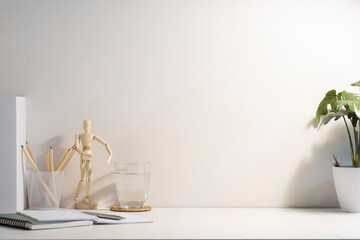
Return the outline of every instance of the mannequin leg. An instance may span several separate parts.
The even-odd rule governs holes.
[[[85,182],[85,160],[81,159],[80,164],[80,172],[81,178],[78,185],[75,195],[74,195],[73,199],[76,203],[78,201],[78,197],[80,192],[84,186]]]
[[[93,182],[92,166],[92,162],[90,158],[89,161],[88,159],[86,164],[87,172],[87,179],[86,192],[85,201],[88,202],[89,202],[89,198]]]

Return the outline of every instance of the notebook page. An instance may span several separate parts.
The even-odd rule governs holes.
[[[95,216],[84,214],[80,212],[71,210],[24,210],[20,212],[18,212],[18,213],[40,222],[50,222],[65,221],[69,221],[88,220],[94,221],[98,218]]]

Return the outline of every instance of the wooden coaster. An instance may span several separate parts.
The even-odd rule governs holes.
[[[140,212],[149,211],[153,208],[150,206],[144,206],[143,208],[135,209],[121,208],[120,206],[116,206],[116,205],[110,208],[111,211],[128,212]]]

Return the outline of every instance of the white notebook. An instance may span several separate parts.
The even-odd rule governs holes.
[[[26,229],[30,230],[51,229],[60,228],[73,227],[86,226],[93,225],[93,221],[86,220],[76,221],[71,221],[43,222],[39,222],[32,219],[19,214],[0,214],[0,225],[4,225],[6,226]]]
[[[89,220],[94,221],[98,217],[85,214],[82,213],[77,211],[71,210],[24,210],[20,212],[17,213],[30,218],[36,221],[41,222],[49,222],[68,221],[72,221]]]
[[[79,211],[73,210],[59,209],[61,210],[24,210],[18,213],[22,215],[30,218],[39,222],[49,222],[70,221],[74,221],[89,220],[94,222],[94,224],[116,224],[139,223],[152,223],[153,221],[148,219],[131,214],[128,213],[108,211],[93,211],[95,212],[104,213],[123,217],[125,219],[118,220],[114,220],[102,218],[95,216],[86,214]]]

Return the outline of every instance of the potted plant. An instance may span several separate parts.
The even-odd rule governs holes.
[[[360,114],[360,95],[344,91],[337,93],[335,89],[328,91],[323,99],[318,106],[316,114],[316,118],[318,129],[323,125],[329,123],[332,119],[337,120],[341,118],[344,122],[348,136],[350,146],[352,166],[340,166],[334,155],[335,163],[333,169],[333,174],[336,192],[341,207],[343,211],[352,212],[360,212],[360,126],[359,122]],[[360,81],[350,85],[360,87]]]

